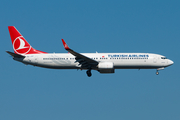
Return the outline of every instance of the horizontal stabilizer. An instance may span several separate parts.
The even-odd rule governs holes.
[[[13,57],[20,58],[25,58],[25,56],[18,54],[8,51],[5,51]]]

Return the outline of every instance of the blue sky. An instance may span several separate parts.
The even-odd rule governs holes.
[[[46,120],[52,119],[53,120],[97,120],[101,119],[106,120],[112,119],[113,120],[160,120],[180,120],[180,86],[179,62],[180,57],[179,53],[180,37],[180,15],[180,1],[154,0],[125,0],[112,1],[102,0],[94,0],[86,1],[82,0],[72,1],[63,0],[55,1],[42,1],[38,0],[24,1],[3,0],[0,4],[0,32],[1,38],[0,51],[1,55],[0,82],[0,120],[37,120],[41,119]],[[47,69],[30,66],[26,66],[23,64],[15,61],[5,52],[6,50],[13,51],[13,50],[7,26],[15,26],[32,46],[36,49],[47,52],[66,53],[61,42],[61,37],[65,40],[71,48],[78,52],[84,53],[103,52],[136,52],[155,53],[163,55],[174,61],[173,65],[161,71],[159,75],[155,75],[156,70],[116,70],[114,74],[100,74],[96,71],[92,71],[93,75],[91,78],[86,77],[86,71],[68,70],[57,70]]]

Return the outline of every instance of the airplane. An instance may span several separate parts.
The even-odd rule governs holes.
[[[93,53],[79,53],[69,48],[69,47],[63,39],[62,40],[63,45],[65,49],[69,52],[67,53],[49,53],[37,50],[32,47],[20,33],[14,26],[8,26],[9,31],[14,51],[15,52],[5,51],[12,56],[14,60],[21,62],[27,65],[31,65],[45,68],[58,69],[74,69],[87,70],[86,72],[88,77],[92,76],[91,70],[95,70],[101,73],[115,73],[115,69],[156,69],[156,74],[158,75],[159,74],[158,70],[162,70],[166,67],[171,66],[174,62],[171,60],[162,55],[150,53],[97,53],[99,52]]]

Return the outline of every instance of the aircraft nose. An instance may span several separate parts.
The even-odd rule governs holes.
[[[168,60],[168,64],[171,65],[174,63],[172,60]]]

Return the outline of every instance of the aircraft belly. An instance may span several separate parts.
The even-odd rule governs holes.
[[[80,67],[74,66],[76,65],[64,64],[57,64],[53,63],[50,63],[46,64],[38,64],[37,66],[46,68],[59,69],[77,69]]]
[[[134,62],[130,61],[132,62],[128,61],[124,61],[120,62],[114,62],[114,68],[117,69],[155,69],[161,67],[163,66],[159,64],[155,64],[149,61],[132,61]]]
[[[74,61],[66,60],[44,60],[40,59],[42,60],[39,59],[37,64],[31,64],[33,65],[46,68],[59,69],[75,69],[80,68],[76,66],[77,63],[72,62]]]

